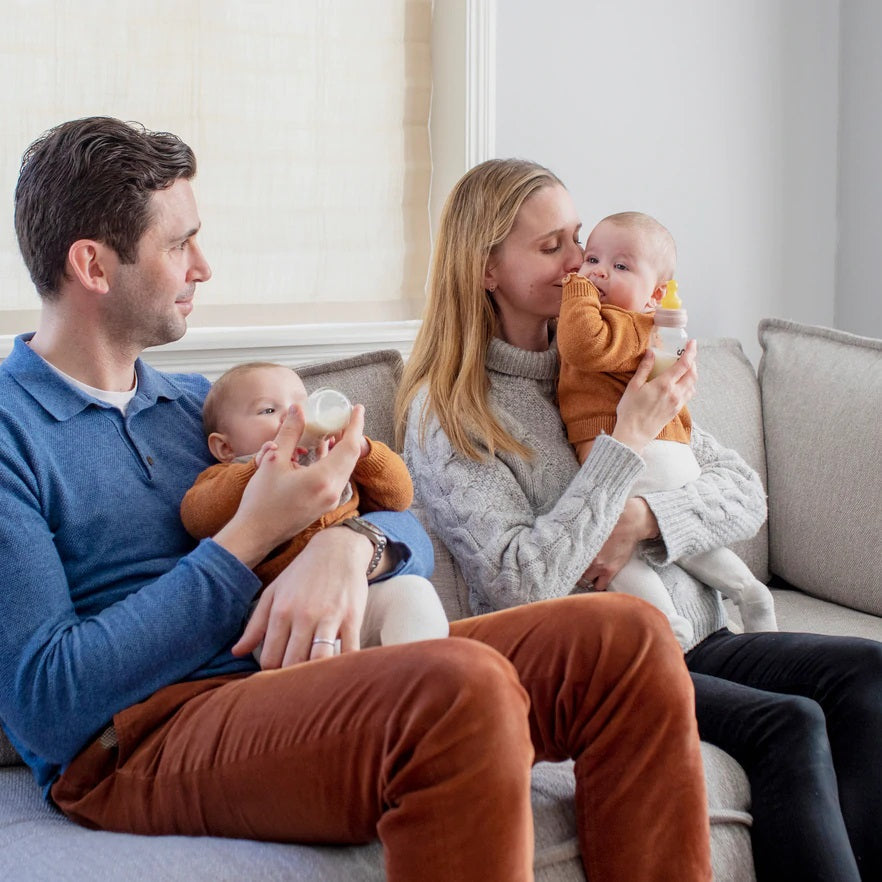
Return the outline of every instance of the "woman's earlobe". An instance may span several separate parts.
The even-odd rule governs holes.
[[[486,265],[484,272],[484,289],[489,294],[495,293],[498,286],[498,283],[495,278],[493,273],[495,266]]]

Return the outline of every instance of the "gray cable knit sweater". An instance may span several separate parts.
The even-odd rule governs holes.
[[[508,430],[537,453],[528,461],[507,453],[477,463],[455,452],[434,417],[430,418],[423,445],[419,443],[418,419],[427,391],[421,391],[410,409],[404,456],[414,480],[415,491],[432,528],[450,549],[469,587],[472,612],[477,614],[573,593],[576,582],[595,557],[619,517],[632,485],[644,466],[638,455],[606,434],[598,438],[581,469],[569,443],[555,403],[556,345],[545,352],[524,351],[494,338],[486,358],[492,405]],[[661,540],[645,544],[644,557],[659,573],[678,611],[693,623],[696,643],[726,624],[720,594],[698,582],[673,563],[679,557],[698,553],[753,536],[767,515],[764,494],[758,475],[733,451],[723,448],[710,436],[694,426],[691,446],[702,471],[701,478],[681,489],[645,495],[660,526]]]

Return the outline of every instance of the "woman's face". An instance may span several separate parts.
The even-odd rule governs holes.
[[[501,337],[514,345],[531,348],[530,341],[547,341],[547,321],[559,315],[562,293],[562,279],[569,272],[576,272],[582,264],[583,252],[579,239],[581,224],[572,199],[567,190],[561,185],[549,185],[535,192],[522,205],[509,235],[490,257],[485,276],[485,287],[492,291],[498,311]]]

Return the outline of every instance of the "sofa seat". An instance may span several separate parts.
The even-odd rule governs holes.
[[[776,611],[780,631],[800,631],[838,636],[862,637],[882,642],[882,620],[879,616],[848,608],[833,602],[812,596],[792,588],[773,588],[772,592],[775,600]]]
[[[304,846],[207,837],[165,836],[153,837],[87,830],[74,824],[42,799],[29,770],[20,765],[0,769],[0,879],[27,882],[54,882],[61,879],[112,880],[138,879],[189,882],[196,878],[227,882],[270,882],[300,878],[312,882],[380,882],[385,879],[379,842],[356,846]],[[572,763],[538,763],[533,772],[533,799],[536,847],[535,864],[537,882],[585,882],[577,843],[574,811]],[[722,751],[704,743],[703,753],[709,785],[712,840],[716,882],[744,882],[750,878],[738,864],[749,845],[749,785],[739,765]]]

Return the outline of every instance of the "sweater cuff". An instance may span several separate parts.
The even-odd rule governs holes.
[[[614,439],[609,434],[599,434],[595,440],[590,452],[581,469],[582,474],[590,475],[593,484],[602,489],[608,497],[627,496],[634,482],[646,466],[643,461],[630,447]]]
[[[654,563],[660,566],[668,565],[691,552],[683,540],[691,535],[695,514],[694,503],[690,503],[688,495],[680,491],[647,493],[642,495],[659,524],[660,538],[646,544],[645,549],[646,556]]]
[[[384,444],[372,440],[365,436],[370,448],[367,455],[358,459],[353,469],[352,478],[356,481],[367,481],[384,475],[387,469],[391,450]]]
[[[586,278],[576,273],[570,273],[564,277],[562,284],[563,286],[563,301],[588,297],[592,297],[596,300],[599,308],[600,302],[600,297],[599,292],[595,285]]]

